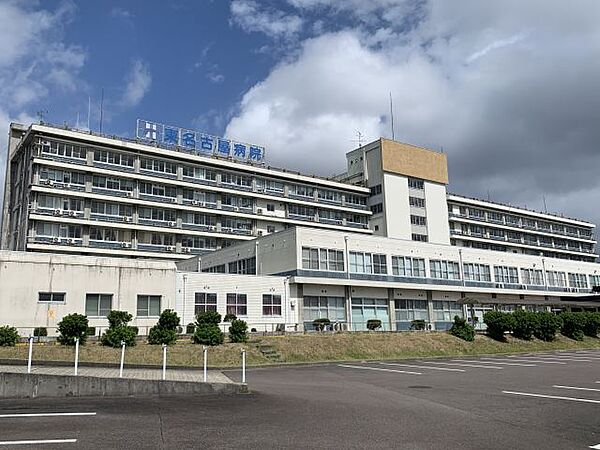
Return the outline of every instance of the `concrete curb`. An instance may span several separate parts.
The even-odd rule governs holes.
[[[0,398],[5,399],[51,397],[101,397],[156,396],[162,397],[172,395],[228,395],[248,393],[248,388],[246,384],[238,383],[212,383],[160,380],[152,380],[117,378],[105,378],[85,376],[52,375],[44,374],[28,374],[4,372],[0,374]]]

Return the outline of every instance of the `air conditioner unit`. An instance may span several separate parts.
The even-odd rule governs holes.
[[[124,219],[125,222],[129,222],[129,223],[133,222],[133,217],[131,217],[125,216]]]
[[[495,286],[497,288],[504,288],[504,284],[502,283],[496,283]]]
[[[131,191],[127,191],[127,197],[133,197],[134,193]]]
[[[177,203],[177,198],[170,198],[170,201],[173,203]]]
[[[58,209],[55,209],[54,211],[54,215],[58,216],[62,214],[62,210]]]
[[[64,186],[64,187],[69,188],[71,188],[71,183],[66,183]]]
[[[198,200],[193,200],[192,203],[192,205],[194,205],[198,206],[200,203]]]
[[[131,243],[127,242],[122,242],[121,244],[123,248],[131,248]]]
[[[263,213],[263,209],[261,208],[257,208],[257,214],[262,215]]]
[[[69,216],[74,217],[75,217],[77,216],[77,212],[73,210],[72,210],[68,212]]]
[[[183,247],[182,250],[183,253],[191,253],[191,248],[187,247]]]
[[[57,237],[53,237],[52,240],[53,243],[57,243],[59,242],[59,238]]]
[[[257,233],[258,236],[263,236],[263,232],[262,230],[258,230]]]
[[[168,225],[171,227],[175,227],[176,226],[176,222],[171,222],[173,221],[169,222],[168,221]]]
[[[239,207],[237,205],[235,208],[234,206],[234,211],[239,211]]]
[[[168,251],[175,251],[175,247],[173,246],[167,246],[166,249]]]
[[[51,185],[52,181],[48,179],[43,179],[45,180],[41,180],[40,183],[44,185]]]
[[[67,244],[72,245],[76,244],[75,239],[67,239],[66,242],[67,240]]]
[[[55,182],[52,180],[46,180],[48,185],[53,186]]]

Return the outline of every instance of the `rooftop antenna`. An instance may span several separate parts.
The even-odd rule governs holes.
[[[38,110],[36,114],[39,120],[39,124],[44,124],[44,116],[49,113],[48,112],[47,110]]]
[[[76,123],[76,129],[79,129],[79,124],[80,114],[81,113],[77,112]]]
[[[394,124],[393,105],[393,100],[391,90],[389,93],[390,104],[390,108],[391,128],[391,132],[392,140],[395,140]]]
[[[487,189],[487,200],[489,203],[490,199],[490,191],[491,190]]]
[[[90,125],[91,107],[91,98],[92,97],[88,96],[88,111],[87,124],[87,128],[89,132],[90,130]]]
[[[100,133],[102,133],[103,125],[103,110],[104,92],[104,88],[102,88],[101,93],[100,113],[100,125],[99,129]]]
[[[548,212],[547,207],[545,195],[543,195],[543,200],[544,212],[546,213]]]
[[[350,140],[353,142],[357,142],[358,144],[358,148],[362,147],[363,144],[362,144],[364,137],[364,135],[358,130],[356,130],[357,139]]]

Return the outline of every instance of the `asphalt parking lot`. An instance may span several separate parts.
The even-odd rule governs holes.
[[[6,446],[21,448],[144,448],[391,448],[414,449],[600,449],[600,351],[572,351],[511,356],[347,363],[256,369],[247,371],[252,394],[222,397],[114,399],[46,399],[0,401],[0,449]],[[238,371],[228,371],[230,378],[239,378]]]

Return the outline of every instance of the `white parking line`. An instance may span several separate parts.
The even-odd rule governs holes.
[[[502,367],[496,366],[492,366],[469,364],[447,363],[441,362],[428,361],[424,361],[424,363],[432,364],[445,365],[453,366],[466,367],[478,368],[489,369],[496,369],[501,370],[504,368]]]
[[[575,390],[590,391],[600,392],[600,389],[593,388],[577,387],[569,386],[557,385],[553,385],[554,388],[567,389]]]
[[[389,369],[372,367],[360,366],[346,365],[338,364],[339,367],[358,369],[369,370],[381,371],[399,373],[417,375],[422,375],[422,373],[418,372],[406,371]]]
[[[590,446],[589,448],[598,450],[599,448],[600,450],[600,444],[598,444],[596,445]]]
[[[28,413],[6,414],[0,414],[0,418],[11,418],[32,417],[44,417],[67,416],[95,416],[97,412],[65,412],[63,413]]]
[[[10,441],[0,441],[0,445],[29,445],[50,444],[57,444],[72,443],[76,443],[78,439],[51,439],[49,440],[32,440]]]
[[[598,360],[600,360],[600,358],[593,359],[591,358],[569,357],[557,356],[559,357],[550,357],[540,356],[539,358],[544,360],[563,361],[584,362],[594,362]]]
[[[600,400],[595,400],[580,398],[567,397],[548,395],[534,393],[530,393],[510,391],[502,391],[502,393],[506,394],[524,396],[554,399],[572,401],[588,403],[600,404]]]
[[[513,366],[532,367],[536,367],[536,364],[526,364],[518,363],[498,362],[486,361],[478,360],[473,361],[479,364],[489,364],[506,365]],[[451,361],[458,362],[463,361],[461,360],[453,360]]]
[[[393,366],[407,367],[414,368],[422,368],[430,370],[448,371],[459,372],[466,372],[465,370],[461,369],[448,368],[436,367],[432,367],[417,365],[405,364],[395,363],[391,363],[379,362],[379,364]]]
[[[537,359],[524,359],[526,358],[521,359],[495,358],[480,358],[480,360],[497,361],[505,361],[526,362],[530,362],[546,364],[555,364],[564,365],[568,364],[566,362],[554,361],[548,361]]]

